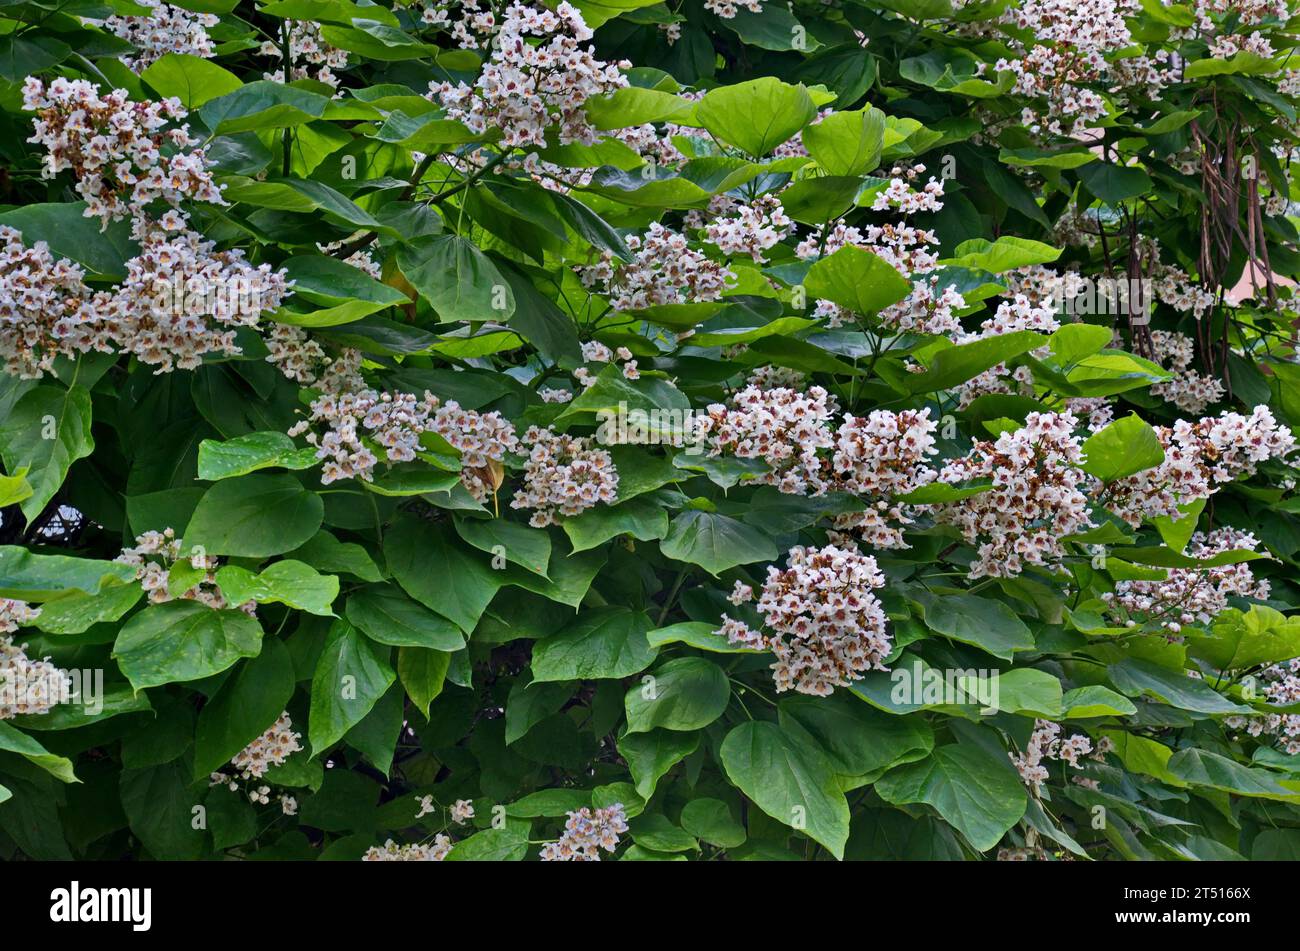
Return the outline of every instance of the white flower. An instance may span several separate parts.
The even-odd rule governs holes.
[[[242,779],[260,779],[270,768],[282,765],[293,753],[301,750],[301,735],[293,730],[289,713],[285,712],[271,726],[232,759],[231,764]],[[257,801],[264,803],[268,802],[266,795],[269,791],[266,787],[261,787]]]
[[[587,806],[568,813],[564,832],[558,841],[546,844],[540,852],[541,861],[599,861],[600,851],[613,852],[617,847],[620,835],[628,831],[624,806],[620,803],[615,803],[610,806],[593,810]]]
[[[870,669],[885,669],[883,663],[892,648],[883,607],[872,592],[886,582],[873,557],[832,546],[816,549],[799,546],[789,550],[786,570],[771,565],[757,605],[769,634],[753,631],[743,623],[724,616],[720,633],[732,643],[775,652],[777,660],[772,666],[777,692],[793,690],[817,696],[828,696],[836,686],[848,685]]]

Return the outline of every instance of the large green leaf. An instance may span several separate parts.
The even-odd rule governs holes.
[[[35,554],[20,546],[0,545],[0,597],[20,599],[31,602],[45,601],[72,593],[95,595],[108,588],[135,580],[135,568],[118,562],[51,554]]]
[[[253,601],[260,603],[277,603],[318,615],[333,616],[332,604],[339,594],[339,582],[336,576],[319,574],[316,570],[299,561],[286,559],[277,561],[257,574],[236,565],[225,565],[216,572],[216,581],[223,594],[231,604],[240,605]]]
[[[222,480],[208,489],[198,504],[185,531],[186,549],[200,548],[209,555],[226,555],[246,557],[265,557],[290,551],[312,538],[321,526],[324,510],[322,498],[317,494],[307,491],[297,479],[287,474],[273,475],[253,474]]]
[[[390,648],[373,643],[346,620],[340,619],[333,624],[312,678],[308,733],[313,757],[326,751],[352,728],[363,720],[397,678],[389,662]]]
[[[23,515],[29,522],[35,519],[61,488],[73,463],[91,454],[95,446],[91,431],[91,395],[84,387],[76,386],[66,390],[56,386],[42,385],[34,388],[21,397],[0,426],[0,458],[9,472],[25,468],[27,481],[33,492],[19,504]]]
[[[914,394],[934,392],[954,387],[1001,363],[1041,346],[1046,342],[1042,335],[1029,331],[1017,331],[938,350],[928,364],[925,372],[908,375],[906,379],[907,391]]]
[[[202,826],[195,823],[194,809],[207,785],[207,780],[193,781],[183,763],[179,761],[141,769],[124,769],[120,777],[120,802],[131,831],[155,859],[196,861],[202,854],[206,836]]]
[[[136,690],[173,683],[197,680],[224,671],[241,658],[257,655],[262,647],[262,629],[258,622],[237,609],[215,610],[195,601],[173,601],[150,606],[135,615],[123,626],[114,643],[113,656],[122,672]]]
[[[1083,447],[1085,460],[1081,468],[1106,483],[1158,465],[1164,460],[1165,454],[1157,433],[1149,424],[1133,413],[1111,423],[1085,440]]]
[[[167,53],[141,72],[141,79],[162,97],[177,97],[187,109],[195,109],[211,99],[230,93],[241,87],[242,83],[236,75],[207,59],[186,53]]]
[[[1279,799],[1300,804],[1300,788],[1294,789],[1281,785],[1270,770],[1244,766],[1229,758],[1203,749],[1187,748],[1172,754],[1167,765],[1169,771],[1194,786],[1204,786],[1241,796],[1260,798]]]
[[[407,695],[420,713],[427,719],[432,702],[442,693],[453,654],[443,651],[420,647],[400,647],[398,651],[397,673]]]
[[[1132,656],[1107,668],[1112,683],[1119,691],[1130,697],[1149,695],[1180,709],[1208,714],[1245,713],[1249,708],[1230,701],[1202,680],[1189,677],[1185,671],[1170,669]]]
[[[250,131],[298,126],[322,117],[330,101],[328,97],[319,93],[269,81],[255,81],[205,102],[198,111],[198,115],[212,132],[219,135]]]
[[[1034,645],[1033,635],[1023,621],[1005,604],[999,601],[968,594],[952,594],[936,595],[926,592],[913,595],[923,608],[925,623],[931,630],[959,641],[977,646],[1002,659],[1010,660],[1015,652],[1032,649]]]
[[[0,214],[0,225],[7,225],[21,232],[28,247],[44,240],[54,256],[67,258],[84,266],[90,274],[120,280],[126,276],[126,261],[140,252],[132,240],[130,224],[126,220],[103,227],[98,217],[85,216],[85,202],[24,204]]]
[[[435,235],[417,239],[400,247],[396,262],[406,278],[444,321],[504,321],[514,312],[515,302],[512,288],[489,258],[466,238],[455,235]]]
[[[36,740],[15,728],[6,722],[0,721],[0,751],[14,753],[66,783],[79,782],[75,774],[72,761],[62,756],[50,752]]]
[[[1251,605],[1247,611],[1230,608],[1215,617],[1208,634],[1192,634],[1188,640],[1190,653],[1207,660],[1220,670],[1246,670],[1257,666],[1277,664],[1300,656],[1300,617],[1286,617],[1275,609],[1262,605]]]
[[[626,677],[644,670],[655,658],[656,650],[647,643],[646,634],[652,626],[645,613],[619,607],[598,609],[586,612],[564,629],[536,643],[532,655],[533,678],[537,682]]]
[[[427,648],[442,651],[457,651],[465,645],[464,635],[454,623],[406,596],[398,587],[388,584],[376,584],[361,588],[348,596],[346,614],[349,621],[374,641],[390,646]]]
[[[766,77],[710,90],[696,107],[696,116],[699,122],[721,141],[737,147],[755,157],[762,157],[795,135],[816,116],[816,107],[805,86],[785,83],[773,77]]]
[[[967,240],[957,245],[951,258],[945,259],[942,263],[948,266],[983,271],[996,275],[1037,264],[1048,264],[1061,256],[1061,250],[1041,242],[1012,236],[1002,236],[993,241],[982,239]]]
[[[828,698],[797,696],[782,700],[779,705],[780,720],[788,732],[804,731],[820,745],[838,774],[855,777],[874,774],[900,764],[914,761],[928,755],[934,744],[932,728],[925,721],[915,717],[899,717],[880,712],[845,694],[835,694]]]
[[[849,808],[843,792],[839,789],[831,762],[818,746],[788,734],[777,725],[766,721],[749,721],[734,728],[723,741],[719,753],[728,778],[760,808],[772,818],[808,835],[838,858],[842,858],[849,831]]]
[[[738,565],[761,561],[772,562],[779,556],[776,546],[768,536],[743,522],[718,513],[691,509],[678,514],[673,520],[660,546],[664,556],[677,560],[699,565],[715,576]]]
[[[1025,788],[1008,759],[997,760],[987,749],[973,745],[952,744],[938,748],[926,759],[891,770],[873,787],[883,800],[896,804],[923,803],[931,806],[949,823],[964,835],[975,850],[983,852],[993,848],[1025,812],[1027,801]]]
[[[465,632],[472,631],[487,606],[507,579],[504,572],[493,570],[487,558],[463,545],[448,526],[404,519],[388,531],[384,538],[384,554],[393,577],[411,597],[433,611],[452,621]]]
[[[200,442],[198,456],[198,474],[200,479],[213,481],[245,475],[263,468],[278,467],[297,470],[311,468],[317,461],[315,448],[298,448],[288,436],[280,432],[254,432],[223,441],[207,439]]]
[[[649,800],[653,794],[659,780],[678,763],[694,752],[699,747],[700,733],[686,733],[669,730],[654,730],[646,733],[626,733],[617,740],[617,749],[626,761],[637,792],[644,799]]]
[[[1144,170],[1138,167],[1113,165],[1105,162],[1087,163],[1075,171],[1090,192],[1104,202],[1115,203],[1149,194],[1153,186],[1151,179]]]
[[[663,538],[668,533],[669,519],[663,506],[650,499],[639,497],[616,505],[602,505],[594,507],[575,517],[565,519],[562,527],[572,543],[575,552],[591,549],[613,538],[626,534],[638,540],[649,541]],[[620,485],[623,474],[620,470]]]
[[[520,566],[534,573],[546,577],[552,549],[550,538],[546,532],[521,523],[508,521],[498,518],[489,519],[457,518],[454,523],[461,538],[472,546],[497,558]]]
[[[809,125],[803,130],[802,139],[810,154],[831,175],[856,176],[871,171],[879,164],[881,150],[883,146],[885,123],[884,114],[875,108],[869,107],[858,111],[833,113],[814,125]]]
[[[730,685],[724,671],[711,661],[696,657],[681,657],[664,663],[631,687],[625,697],[628,733],[648,732],[658,728],[680,731],[691,731],[700,729],[715,721],[725,710],[730,698]]]
[[[877,254],[851,244],[812,264],[805,278],[804,285],[810,300],[824,299],[829,300],[859,314],[875,313],[903,299],[911,290],[911,284],[892,266]]]

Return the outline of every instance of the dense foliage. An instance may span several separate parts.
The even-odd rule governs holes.
[[[470,0],[7,0],[0,21],[0,855],[38,857],[425,859],[1271,858],[1300,856],[1300,498],[1293,479],[1300,391],[1293,279],[1300,275],[1291,180],[1300,92],[1289,0],[579,0],[548,6]]]

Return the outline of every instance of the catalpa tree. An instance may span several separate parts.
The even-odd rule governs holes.
[[[58,858],[450,860],[1276,858],[1300,855],[1300,499],[1294,483],[1300,390],[1294,281],[1300,274],[1292,181],[1300,92],[1290,0],[576,0],[552,4],[479,0],[16,0],[0,7],[0,463],[0,855]]]

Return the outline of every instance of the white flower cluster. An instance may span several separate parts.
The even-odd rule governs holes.
[[[328,363],[328,356],[322,347],[305,331],[298,327],[286,324],[272,323],[264,339],[268,351],[267,362],[272,363],[289,379],[304,385],[309,385],[317,381],[319,368]]]
[[[976,333],[959,333],[954,335],[955,342],[962,344],[1021,331],[1032,331],[1049,334],[1061,328],[1052,303],[1037,303],[1021,293],[1015,293],[1011,299],[1002,301],[993,315],[982,322]],[[1033,395],[1033,373],[1028,367],[1008,368],[1005,363],[999,363],[960,385],[958,408],[964,409],[980,396],[990,394],[1010,394]],[[1049,349],[1045,346],[1030,352],[1040,359],[1047,355]]]
[[[529,522],[539,527],[554,523],[557,514],[573,516],[600,502],[613,501],[619,478],[609,453],[593,446],[588,438],[561,435],[548,428],[531,427],[521,441],[510,422],[497,412],[485,413],[464,409],[455,400],[444,403],[427,390],[422,398],[409,393],[381,392],[367,386],[359,374],[360,354],[348,351],[332,364],[318,382],[320,393],[309,405],[310,415],[289,430],[291,436],[304,435],[324,464],[320,480],[326,484],[340,479],[357,478],[372,482],[381,454],[390,463],[414,461],[423,449],[422,435],[434,433],[460,453],[462,486],[480,503],[494,495],[504,479],[504,456],[525,450],[524,484],[511,501],[513,508],[536,510]]]
[[[883,325],[896,331],[953,336],[961,335],[962,328],[956,312],[965,308],[967,303],[962,295],[952,286],[945,287],[941,292],[938,288],[938,276],[914,281],[912,290],[905,299],[880,311],[879,318]]]
[[[1171,265],[1160,265],[1158,270],[1153,272],[1153,287],[1158,299],[1181,312],[1192,313],[1199,321],[1215,304],[1216,300],[1213,294],[1191,280],[1185,271]]]
[[[1226,59],[1243,52],[1266,58],[1272,57],[1275,51],[1269,38],[1259,31],[1255,31],[1247,35],[1233,34],[1216,36],[1210,42],[1208,51],[1211,57],[1217,59]]]
[[[734,216],[720,216],[709,221],[704,229],[704,242],[715,245],[724,255],[748,254],[755,262],[765,262],[764,253],[785,238],[793,224],[786,215],[779,199],[774,195],[765,195],[751,203],[739,205]]]
[[[71,688],[71,678],[48,660],[31,660],[26,653],[27,644],[14,644],[10,635],[17,631],[19,624],[29,624],[38,617],[41,610],[19,600],[0,598],[0,721],[23,715],[44,714],[66,698]]]
[[[911,547],[904,540],[902,526],[912,523],[910,507],[889,501],[936,480],[937,472],[928,465],[928,459],[936,453],[934,434],[938,425],[931,419],[928,408],[920,411],[907,410],[897,413],[877,409],[864,418],[847,415],[835,435],[835,450],[832,463],[838,489],[876,499],[862,511],[836,515],[831,541],[843,547],[849,539],[840,533],[850,532],[870,549],[898,549]]]
[[[158,0],[135,0],[141,5],[151,9],[148,16],[112,15],[104,21],[105,28],[128,42],[138,50],[136,55],[121,58],[127,66],[138,73],[169,53],[181,53],[208,59],[214,55],[214,44],[206,29],[219,25],[220,19],[216,14],[196,12]]]
[[[763,0],[705,0],[704,9],[722,19],[733,19],[741,8],[755,14],[761,14],[763,7]]]
[[[1213,58],[1226,59],[1240,52],[1248,52],[1266,58],[1272,57],[1275,51],[1268,37],[1258,30],[1246,33],[1244,28],[1264,24],[1270,19],[1285,25],[1290,16],[1286,0],[1196,0],[1194,7],[1197,29],[1209,43],[1209,53]],[[1240,32],[1222,33],[1223,29]]]
[[[451,819],[458,824],[464,824],[474,817],[475,813],[472,801],[461,799],[457,799],[449,809]],[[429,794],[418,798],[419,809],[414,817],[418,820],[437,811],[433,795]]]
[[[1241,26],[1247,26],[1260,24],[1267,20],[1277,20],[1285,23],[1290,17],[1287,0],[1195,0],[1194,7],[1198,28],[1208,32],[1216,28],[1215,18],[1232,19]]]
[[[48,86],[33,76],[24,83],[24,108],[38,112],[31,140],[47,148],[41,175],[48,178],[70,169],[87,204],[85,214],[107,223],[129,216],[140,253],[126,262],[127,277],[119,287],[90,294],[81,282],[82,270],[67,262],[53,262],[43,244],[24,255],[19,234],[5,230],[6,255],[1,277],[16,294],[10,306],[0,305],[0,319],[13,324],[14,335],[2,344],[7,363],[29,377],[47,371],[53,355],[93,351],[128,353],[161,372],[198,367],[205,353],[239,354],[236,329],[256,326],[263,312],[277,308],[291,290],[283,271],[247,263],[241,250],[215,251],[215,244],[190,229],[179,204],[187,200],[225,204],[211,176],[206,153],[183,125],[164,128],[187,116],[177,99],[132,103],[123,89],[100,96],[95,86],[83,80],[54,79]],[[167,209],[154,219],[156,203]]]
[[[432,416],[440,402],[427,390],[422,399],[410,393],[381,392],[367,387],[339,393],[325,391],[310,403],[310,419],[298,422],[289,432],[292,437],[305,433],[307,442],[316,448],[317,458],[324,460],[320,481],[325,485],[341,479],[359,478],[365,481],[373,481],[373,471],[379,460],[375,452],[381,450],[389,463],[415,460],[421,434],[432,429]],[[325,432],[321,436],[309,427],[323,423]]]
[[[492,495],[500,485],[502,472],[501,463],[506,453],[514,453],[520,451],[520,443],[511,422],[496,412],[486,414],[461,408],[456,401],[448,401],[434,416],[432,430],[461,453],[461,479],[464,486],[476,500],[482,502]]]
[[[438,833],[431,845],[421,844],[411,844],[399,846],[393,839],[388,839],[383,847],[372,847],[362,856],[362,861],[374,862],[387,861],[444,861],[452,848],[452,841],[447,835]]]
[[[1243,730],[1252,737],[1271,735],[1276,737],[1283,751],[1292,756],[1300,754],[1300,714],[1268,714],[1225,716],[1224,725],[1232,730]],[[1260,674],[1264,696],[1270,704],[1277,706],[1289,706],[1300,702],[1300,657],[1267,667]]]
[[[206,353],[241,354],[236,338],[236,328],[257,326],[264,311],[277,309],[291,291],[283,270],[275,272],[269,264],[251,265],[240,248],[217,252],[215,243],[188,229],[170,232],[164,227],[149,226],[139,233],[140,254],[126,261],[127,279],[111,293],[96,295],[95,304],[104,332],[120,352],[130,353],[143,363],[156,366],[159,373],[199,367]]]
[[[310,416],[289,429],[289,436],[306,435],[307,442],[317,450],[316,457],[325,461],[321,477],[323,484],[352,477],[372,482],[380,451],[388,463],[412,462],[422,449],[421,436],[435,432],[461,453],[462,485],[481,502],[501,483],[492,472],[508,452],[514,452],[519,444],[512,425],[497,413],[483,414],[461,408],[455,400],[444,404],[427,390],[421,398],[411,393],[379,391],[367,386],[360,373],[361,354],[348,349],[332,363],[316,382],[320,393],[309,405]]]
[[[753,600],[754,595],[753,587],[739,580],[735,580],[733,589],[727,600],[733,604],[738,606]]]
[[[577,269],[583,286],[607,297],[612,307],[618,311],[641,309],[655,305],[706,302],[720,299],[733,275],[725,266],[690,248],[686,238],[656,222],[643,237],[632,236],[625,242],[634,255],[631,262],[618,264],[610,253],[603,252],[598,263]]]
[[[1176,375],[1169,381],[1152,385],[1149,392],[1171,403],[1184,412],[1200,413],[1208,406],[1222,399],[1225,393],[1224,385],[1219,379],[1200,373],[1190,368],[1194,358],[1194,341],[1182,333],[1154,329],[1151,333],[1155,361]]]
[[[1097,432],[1114,420],[1114,405],[1105,397],[1072,397],[1065,400],[1065,404],[1069,412],[1079,417],[1087,417],[1087,427],[1090,432]]]
[[[291,76],[286,81],[283,65],[284,52],[281,41],[264,41],[259,48],[260,55],[281,58],[281,68],[263,74],[265,79],[283,83],[291,80],[314,79],[334,88],[338,88],[339,80],[333,71],[346,67],[348,55],[346,51],[333,47],[323,40],[319,24],[313,21],[299,20],[288,20],[289,33],[288,40]]]
[[[848,245],[853,245],[877,254],[907,279],[921,276],[935,269],[938,259],[935,249],[939,242],[935,232],[908,225],[905,220],[878,225],[853,226],[840,219],[825,227],[815,229],[795,247],[796,256],[804,260],[811,260],[830,255]],[[936,296],[935,284],[917,281],[910,296],[881,312],[881,320],[887,326],[931,332],[928,328],[961,329],[951,308],[965,306],[965,300],[947,288]],[[844,325],[851,317],[846,310],[830,301],[819,300],[812,316],[827,319],[827,326],[833,329]],[[942,183],[932,180],[926,188],[934,191],[916,192],[903,182],[911,198],[898,200],[910,206],[919,203],[932,203],[941,208],[935,199],[942,195]],[[918,165],[900,174],[918,176],[925,166]]]
[[[1078,419],[1067,413],[1029,413],[1022,428],[1002,433],[995,442],[978,441],[967,456],[950,461],[939,474],[940,481],[953,484],[973,479],[991,479],[993,488],[964,499],[934,507],[936,517],[959,528],[968,543],[978,545],[978,556],[969,569],[969,577],[1012,577],[1021,573],[1025,565],[1048,565],[1063,556],[1062,537],[1084,529],[1090,522],[1087,497],[1080,487],[1087,477],[1079,467],[1082,460],[1081,443],[1074,433]]]
[[[162,603],[174,600],[193,600],[219,611],[229,606],[215,580],[218,558],[201,553],[185,555],[183,548],[183,540],[176,538],[172,527],[161,531],[148,531],[136,538],[134,547],[126,548],[114,561],[136,568],[135,579],[145,591],[151,603]],[[199,577],[178,594],[169,592],[169,584],[174,566],[184,561],[191,570],[181,576],[189,582],[194,572]],[[251,601],[239,607],[251,615],[255,613],[256,602]]]
[[[1058,246],[1069,246],[1092,248],[1099,244],[1100,239],[1098,222],[1073,200],[1052,228],[1051,243]]]
[[[1075,769],[1082,769],[1080,759],[1092,752],[1092,742],[1086,735],[1076,734],[1066,739],[1061,738],[1062,727],[1058,723],[1040,719],[1035,721],[1035,728],[1024,751],[1018,755],[1013,753],[1008,754],[1025,784],[1036,794],[1049,776],[1048,768],[1042,764],[1044,760],[1062,760]]]
[[[886,584],[874,558],[858,551],[828,546],[820,549],[798,546],[789,550],[785,571],[770,565],[757,607],[770,634],[754,630],[724,615],[720,633],[733,643],[774,652],[777,660],[772,667],[777,692],[791,690],[816,696],[829,696],[836,686],[849,685],[870,669],[885,669],[883,663],[892,648],[884,610],[872,591]]]
[[[436,0],[421,11],[421,19],[426,24],[449,29],[461,49],[479,49],[487,46],[496,31],[496,17],[490,6],[484,11],[477,0],[462,0],[458,3]],[[462,19],[452,20],[452,6],[459,6]]]
[[[979,331],[958,341],[962,343],[1028,330],[1044,333],[1051,333],[1061,328],[1054,308],[1049,305],[1032,301],[1024,295],[1017,293],[1009,300],[1002,301],[993,315],[982,322]]]
[[[1109,68],[1105,57],[1131,46],[1133,41],[1124,17],[1138,12],[1139,5],[1131,0],[1026,0],[1003,13],[1003,20],[1032,33],[1033,46],[1019,59],[1000,59],[993,68],[997,71],[1011,71],[1016,78],[1012,93],[1046,101],[1046,112],[1032,106],[1023,109],[1022,122],[1033,132],[1045,131],[1057,135],[1080,136],[1090,123],[1106,115],[1106,102],[1098,93],[1080,84],[1103,80]]]
[[[593,340],[581,344],[582,357],[586,363],[614,363],[619,366],[625,379],[636,380],[641,378],[637,360],[633,359],[633,353],[627,348],[622,346],[613,351],[603,343]],[[573,376],[583,388],[588,388],[595,383],[596,377],[585,365],[574,370]],[[557,402],[568,402],[568,399],[556,399]],[[544,395],[543,400],[548,401]]]
[[[500,28],[492,43],[492,54],[474,85],[431,82],[428,95],[445,109],[448,118],[461,121],[477,134],[494,128],[502,131],[502,146],[510,149],[525,146],[545,147],[547,129],[557,124],[560,144],[594,144],[600,136],[589,121],[582,106],[590,98],[605,95],[628,84],[620,70],[632,68],[630,62],[606,63],[581,46],[593,37],[578,9],[563,1],[552,11],[514,2],[505,9]],[[530,37],[542,38],[543,42],[531,43]]]
[[[933,481],[938,474],[926,464],[929,458],[937,453],[934,435],[937,425],[928,408],[921,410],[905,410],[897,413],[876,409],[864,417],[845,416],[843,424],[836,431],[833,464],[838,488],[852,493],[888,497],[906,494]]]
[[[1032,847],[1004,847],[999,849],[996,857],[996,861],[1020,862],[1025,861],[1046,861],[1049,857],[1047,851],[1040,846]]]
[[[1261,462],[1286,457],[1295,448],[1295,438],[1288,428],[1277,423],[1268,407],[1260,404],[1247,417],[1231,411],[1194,422],[1179,419],[1172,428],[1157,426],[1156,431],[1166,455],[1160,464],[1109,484],[1097,490],[1100,500],[1108,509],[1136,528],[1144,517],[1181,517],[1178,507],[1200,499],[1207,499],[1223,485],[1240,477],[1252,475]]]
[[[807,378],[805,374],[793,369],[771,365],[763,365],[754,368],[746,379],[746,386],[753,386],[762,389],[784,388],[799,389],[807,386]]]
[[[843,547],[859,544],[876,549],[906,549],[912,547],[905,541],[904,528],[915,521],[912,515],[916,509],[907,505],[881,499],[870,503],[863,510],[836,515],[828,538],[832,544]]]
[[[705,438],[710,455],[764,460],[771,471],[756,476],[756,483],[774,485],[787,494],[819,495],[827,490],[827,480],[819,451],[831,449],[835,443],[829,424],[837,408],[836,402],[824,388],[815,386],[804,392],[782,387],[764,389],[751,385],[735,393],[728,405],[714,404],[709,406],[706,414],[695,417],[696,435]]]
[[[80,266],[65,259],[55,259],[44,242],[38,242],[30,249],[24,246],[21,233],[8,226],[0,226],[0,241],[4,242],[0,256],[0,356],[7,374],[27,379],[39,378],[49,371],[56,358],[103,347],[102,334],[95,324],[98,316],[90,302],[91,292],[83,282],[84,272]]]
[[[622,803],[615,803],[609,806],[593,810],[588,807],[582,807],[575,811],[568,812],[564,830],[560,839],[544,845],[539,855],[542,861],[600,861],[600,850],[613,853],[619,843],[619,836],[628,831],[625,809]]]
[[[876,211],[893,210],[905,216],[916,213],[941,211],[943,207],[944,183],[932,176],[919,190],[914,184],[927,169],[923,164],[911,166],[896,166],[891,169],[888,184],[875,195],[871,208]]]
[[[282,765],[295,752],[302,750],[300,733],[294,731],[291,718],[286,711],[265,731],[232,759],[231,764],[240,778],[245,780],[262,778],[270,768]]]
[[[176,97],[156,102],[132,102],[126,89],[116,89],[102,96],[90,81],[56,78],[47,85],[38,78],[28,76],[23,87],[23,108],[37,113],[33,136],[27,140],[47,149],[41,176],[51,179],[63,170],[72,170],[77,180],[76,191],[87,201],[86,217],[99,217],[106,223],[131,215],[140,218],[146,206],[160,199],[174,208],[185,199],[224,204],[219,187],[214,184],[205,150],[190,136],[186,125],[164,128],[188,115]]]
[[[511,508],[535,510],[530,518],[530,525],[541,528],[557,523],[556,515],[575,516],[601,502],[610,503],[615,499],[619,478],[609,452],[595,447],[587,437],[574,437],[533,426],[525,434],[521,442],[529,451],[524,467],[524,484],[511,500]]]
[[[883,225],[868,225],[862,228],[846,224],[842,220],[834,223],[823,239],[822,229],[818,228],[796,247],[796,255],[805,260],[831,254],[848,245],[856,245],[879,255],[905,277],[928,272],[935,268],[938,258],[933,248],[939,244],[938,236],[932,231],[901,223],[887,223]]]
[[[1216,296],[1193,281],[1185,271],[1177,266],[1164,263],[1160,259],[1160,245],[1155,239],[1139,235],[1136,249],[1142,263],[1150,277],[1156,298],[1180,312],[1191,313],[1198,321],[1215,306]],[[1191,172],[1199,169],[1200,163],[1198,158],[1192,164]]]
[[[1121,609],[1130,626],[1136,626],[1138,617],[1160,625],[1171,635],[1179,634],[1183,626],[1196,623],[1208,623],[1227,607],[1231,596],[1267,599],[1271,588],[1268,579],[1256,579],[1248,562],[1207,568],[1170,568],[1165,580],[1126,580],[1117,582],[1115,591],[1102,596],[1112,607]],[[1223,527],[1208,533],[1196,532],[1189,541],[1184,553],[1193,558],[1204,559],[1232,550],[1257,551],[1260,543],[1253,534],[1229,527]]]
[[[84,270],[65,259],[55,260],[43,241],[26,250],[20,232],[0,227],[4,247],[0,262],[0,350],[7,373],[34,379],[49,371],[55,358],[94,351],[129,353],[161,372],[199,367],[205,353],[240,354],[235,331],[240,326],[256,326],[263,311],[278,307],[290,290],[282,272],[272,271],[269,265],[250,266],[239,250],[216,252],[213,244],[190,230],[173,233],[149,225],[140,237],[140,253],[126,262],[127,278],[116,288],[92,293],[83,282]]]

